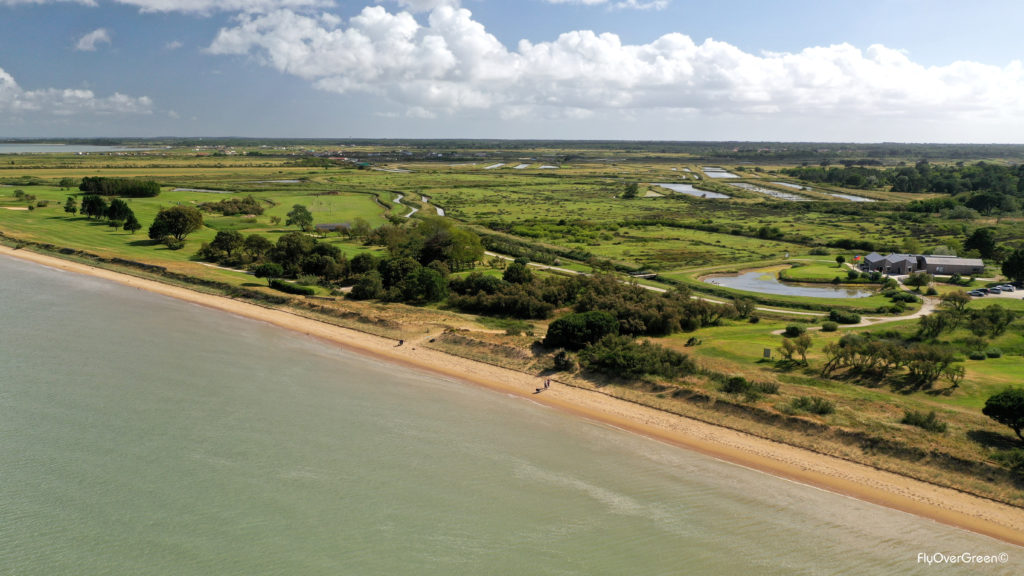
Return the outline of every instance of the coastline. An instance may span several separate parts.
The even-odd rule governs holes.
[[[257,320],[322,340],[380,361],[393,362],[531,400],[566,412],[789,480],[920,516],[1019,546],[1024,546],[1024,513],[1021,509],[865,466],[663,412],[589,391],[556,384],[539,395],[533,391],[543,384],[541,378],[417,346],[415,340],[397,348],[393,340],[331,325],[288,312],[194,291],[33,252],[0,246],[0,254],[71,272],[85,274]]]

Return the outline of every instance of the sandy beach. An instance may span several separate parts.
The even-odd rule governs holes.
[[[537,395],[534,390],[543,386],[542,378],[449,355],[419,346],[412,339],[397,347],[395,341],[331,325],[283,311],[207,294],[36,253],[0,246],[0,255],[14,257],[62,270],[99,277],[126,285],[269,323],[295,332],[322,339],[345,349],[384,361],[398,363],[529,399],[574,415],[597,421],[716,458],[797,482],[927,518],[1024,547],[1024,510],[869,467],[763,439],[732,430],[684,418],[616,399],[600,393],[555,384]]]

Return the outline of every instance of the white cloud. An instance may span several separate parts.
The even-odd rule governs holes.
[[[164,44],[164,50],[169,51],[180,49],[184,45],[181,41],[176,40],[170,41]]]
[[[97,97],[91,90],[50,88],[38,90],[23,90],[10,74],[0,68],[0,112],[9,117],[24,114],[34,114],[64,116],[91,114],[105,115],[148,114],[152,111],[152,101],[147,97],[132,97],[117,93],[107,97]]]
[[[97,49],[97,45],[102,43],[109,44],[111,43],[110,35],[106,29],[100,28],[88,33],[80,38],[76,44],[75,50],[82,51],[94,51]]]
[[[433,9],[423,24],[410,12],[391,13],[381,6],[369,6],[345,24],[336,17],[302,15],[288,10],[238,16],[236,26],[221,29],[207,51],[216,54],[250,55],[266,66],[310,81],[319,89],[341,93],[370,93],[399,105],[419,117],[471,109],[489,109],[514,116],[545,115],[558,118],[581,117],[594,112],[667,110],[750,117],[772,115],[797,119],[837,115],[882,118],[1012,118],[1024,113],[1024,68],[1018,60],[1003,68],[964,61],[930,68],[916,63],[900,51],[877,45],[862,50],[847,44],[808,48],[796,53],[748,53],[727,43],[710,39],[698,44],[684,34],[668,34],[646,44],[624,45],[617,35],[580,31],[568,32],[549,42],[520,41],[514,49],[504,46],[465,10],[445,3]]]

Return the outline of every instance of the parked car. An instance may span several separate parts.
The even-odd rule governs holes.
[[[989,294],[1001,294],[1002,290],[1001,289],[997,287],[993,287],[993,288],[988,289]]]
[[[998,288],[1005,292],[1014,292],[1015,288],[1011,285],[1007,284],[997,286],[997,289]]]
[[[968,292],[968,295],[975,297],[982,297],[986,295],[982,292],[978,290],[973,290]]]

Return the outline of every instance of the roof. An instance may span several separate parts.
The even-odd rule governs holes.
[[[872,252],[864,257],[865,261],[874,262],[880,261],[885,258],[876,252]]]
[[[898,262],[910,261],[917,262],[917,258],[915,255],[907,254],[889,254],[883,259],[887,262],[893,263]]]
[[[926,265],[931,264],[946,266],[961,266],[984,267],[984,263],[982,259],[972,258],[967,258],[944,256],[933,256],[929,255],[920,257]]]

